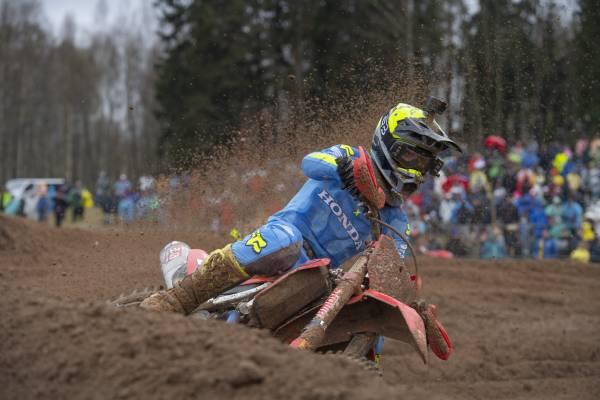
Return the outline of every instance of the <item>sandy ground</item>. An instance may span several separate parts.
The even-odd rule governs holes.
[[[456,345],[453,356],[446,362],[430,357],[430,365],[424,366],[411,348],[389,339],[384,349],[382,381],[354,367],[351,363],[320,355],[294,351],[270,338],[266,332],[212,322],[198,321],[172,315],[157,315],[135,310],[113,310],[103,302],[133,288],[161,284],[157,252],[167,241],[178,239],[208,250],[224,243],[222,238],[151,228],[94,231],[69,228],[60,230],[0,216],[0,399],[230,398],[303,399],[413,399],[600,399],[600,268],[563,262],[493,262],[422,259],[420,268],[427,297],[439,306],[440,316]]]

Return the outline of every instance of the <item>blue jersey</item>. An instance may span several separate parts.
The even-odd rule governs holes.
[[[284,221],[296,227],[310,246],[316,258],[331,258],[333,268],[337,268],[350,258],[366,248],[365,242],[373,239],[371,233],[371,224],[360,208],[357,199],[341,187],[341,181],[337,172],[336,158],[346,156],[353,159],[359,156],[358,149],[345,145],[336,145],[319,152],[311,153],[303,159],[301,168],[305,175],[309,178],[300,190],[283,209],[272,216],[268,222]],[[386,205],[380,212],[380,218],[403,233],[409,234],[410,230],[406,214],[399,208]],[[405,256],[407,244],[387,228],[383,228],[382,232],[389,234],[393,237],[401,257]]]

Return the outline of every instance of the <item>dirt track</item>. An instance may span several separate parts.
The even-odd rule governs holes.
[[[423,366],[411,349],[393,341],[386,342],[383,361],[385,382],[377,382],[348,364],[323,356],[293,351],[269,338],[265,332],[187,319],[182,317],[109,309],[102,301],[132,288],[160,284],[157,254],[163,244],[175,238],[207,249],[223,243],[222,238],[200,237],[191,233],[148,230],[111,231],[56,230],[0,216],[0,399],[144,398],[345,399],[362,398],[477,399],[600,399],[600,268],[562,263],[447,261],[421,260],[421,267],[427,296],[438,305],[442,318],[455,344],[455,353],[446,363],[431,357],[430,366]]]

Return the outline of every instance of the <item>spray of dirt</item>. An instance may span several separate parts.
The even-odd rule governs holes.
[[[228,147],[217,151],[210,157],[198,162],[197,167],[185,173],[186,184],[175,189],[170,188],[168,178],[159,179],[159,191],[169,224],[186,229],[194,228],[200,235],[204,233],[219,233],[227,240],[231,240],[228,234],[234,228],[244,234],[262,224],[269,215],[283,207],[302,185],[305,179],[300,169],[301,159],[308,154],[336,144],[369,147],[374,129],[380,117],[391,107],[399,102],[421,104],[426,96],[423,89],[424,85],[414,84],[409,87],[393,83],[388,88],[360,93],[349,91],[339,94],[334,101],[323,104],[318,98],[290,107],[284,118],[275,118],[272,114],[266,113],[245,120],[240,131],[233,133],[234,137]]]

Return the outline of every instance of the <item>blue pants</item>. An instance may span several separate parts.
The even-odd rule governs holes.
[[[309,260],[303,247],[303,238],[300,232],[294,225],[282,220],[272,218],[264,225],[241,240],[232,244],[232,251],[238,261],[250,275],[259,275],[270,276],[300,266]]]

